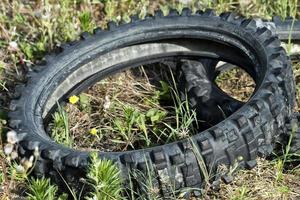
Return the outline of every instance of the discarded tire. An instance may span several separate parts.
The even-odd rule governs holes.
[[[295,102],[295,89],[292,71],[289,59],[280,44],[280,40],[265,27],[258,27],[255,20],[239,18],[230,13],[224,13],[219,16],[215,16],[212,10],[192,14],[190,10],[184,9],[180,15],[173,9],[168,16],[164,16],[159,10],[154,16],[142,20],[133,18],[131,23],[119,25],[110,22],[107,31],[96,30],[93,36],[84,34],[81,41],[61,47],[59,54],[51,55],[47,57],[45,66],[41,66],[35,71],[30,72],[28,82],[16,88],[16,99],[11,101],[9,114],[10,122],[10,127],[16,130],[21,140],[19,144],[21,156],[29,156],[37,147],[41,154],[34,171],[35,175],[46,175],[63,184],[60,174],[69,182],[76,182],[85,171],[89,160],[89,152],[82,152],[67,148],[54,142],[45,131],[44,126],[54,109],[57,101],[62,101],[70,96],[79,92],[108,75],[122,69],[127,66],[135,66],[149,63],[171,57],[181,56],[189,60],[198,60],[203,57],[232,63],[242,67],[256,81],[256,89],[250,100],[244,104],[237,102],[230,98],[219,98],[223,93],[216,94],[212,89],[202,94],[199,79],[195,74],[202,73],[196,65],[188,65],[190,72],[195,71],[194,75],[188,72],[182,76],[185,81],[194,106],[202,105],[207,106],[224,105],[224,110],[231,115],[213,126],[187,139],[164,145],[145,149],[125,152],[99,152],[100,157],[114,160],[122,171],[123,177],[126,181],[129,171],[136,169],[146,173],[149,166],[154,170],[153,182],[159,189],[162,196],[166,196],[175,189],[190,188],[201,188],[207,181],[212,181],[219,176],[215,175],[218,165],[223,164],[227,166],[234,165],[241,167],[251,168],[255,166],[257,155],[266,156],[271,153],[275,142],[284,129],[285,122],[292,114],[292,108]],[[208,180],[206,175],[212,171],[212,178]],[[207,113],[203,117],[215,118]],[[208,96],[213,93],[215,97]]]

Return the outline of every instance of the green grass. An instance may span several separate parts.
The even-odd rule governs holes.
[[[73,139],[71,134],[70,136],[69,127],[70,129],[69,124],[68,115],[60,105],[58,103],[58,111],[53,114],[53,124],[49,125],[52,126],[53,126],[51,134],[52,138],[57,142],[66,146],[71,147],[73,146]]]
[[[51,129],[52,137],[57,142],[73,148],[82,149],[88,148],[115,151],[119,151],[133,149],[137,149],[171,142],[180,139],[185,138],[195,133],[198,129],[198,122],[195,111],[189,107],[188,99],[181,99],[174,80],[172,80],[168,83],[164,81],[159,82],[160,86],[152,86],[148,79],[147,75],[143,76],[133,76],[133,71],[127,71],[101,81],[87,91],[79,95],[79,101],[67,104],[63,109],[59,106],[53,117],[53,121],[50,125]],[[159,105],[162,101],[167,105]],[[106,149],[109,145],[114,148]]]
[[[27,200],[67,200],[68,198],[67,194],[64,194],[58,195],[58,188],[57,186],[50,183],[50,179],[42,178],[36,179],[38,178],[31,178],[28,182],[28,187],[27,185],[28,190],[27,195]]]
[[[91,163],[90,163],[88,168],[87,179],[88,185],[92,188],[92,192],[86,196],[86,199],[91,200],[97,199],[106,200],[118,200],[122,199],[122,180],[120,176],[120,170],[114,165],[112,161],[108,160],[102,160],[98,158],[98,153],[91,153]]]

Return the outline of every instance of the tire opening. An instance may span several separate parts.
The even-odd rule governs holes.
[[[223,62],[219,62],[217,66],[219,73],[216,78],[215,81],[219,88],[233,98],[243,102],[247,102],[252,95],[254,91],[256,86],[255,82],[251,76],[249,74],[239,67],[231,64]]]

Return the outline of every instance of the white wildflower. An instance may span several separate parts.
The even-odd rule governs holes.
[[[25,172],[25,168],[21,165],[17,165],[16,167],[16,171],[19,173],[24,173]]]
[[[18,142],[18,139],[16,131],[12,131],[14,130],[7,132],[7,142],[11,144],[14,144]]]
[[[239,3],[242,8],[244,8],[250,5],[253,1],[254,0],[239,0]]]
[[[33,154],[35,158],[36,157],[39,157],[39,150],[38,146],[36,146]]]
[[[30,156],[29,161],[32,162],[33,162],[34,158],[34,156]]]
[[[185,129],[182,130],[178,132],[180,133],[178,133],[181,139],[182,138],[187,138],[189,135],[189,131]]]
[[[300,45],[294,44],[292,44],[290,49],[290,53],[293,54],[299,54],[300,52]],[[287,44],[287,50],[289,48]]]
[[[15,151],[14,150],[11,154],[11,159],[14,160],[17,158],[18,158],[18,153]]]
[[[14,146],[15,145],[9,143],[5,145],[4,148],[4,152],[6,155],[10,155],[12,153]]]
[[[238,161],[243,161],[244,160],[243,156],[238,156]]]
[[[26,158],[24,156],[21,160],[22,165],[26,160]]]
[[[51,16],[52,15],[48,12],[47,12],[43,14],[42,13],[41,18],[44,20],[49,20]]]
[[[104,108],[104,110],[108,110],[110,107],[111,103],[109,98],[110,97],[106,95],[105,98],[105,102],[103,106]]]
[[[93,200],[98,200],[97,196],[93,196],[92,199]]]
[[[25,163],[24,161],[23,165],[26,170],[30,169],[33,165],[33,159],[34,159],[32,155],[29,159],[30,160],[25,160]]]
[[[120,21],[122,18],[119,14],[116,18],[117,21]]]
[[[12,159],[11,158],[10,156],[6,156],[6,159],[8,163],[10,163]]]
[[[17,50],[18,49],[18,45],[17,42],[13,41],[12,41],[10,42],[9,43],[9,47],[13,50]]]
[[[192,0],[179,0],[180,3],[184,4],[188,4],[192,3]]]

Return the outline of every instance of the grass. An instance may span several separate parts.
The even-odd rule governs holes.
[[[27,198],[29,200],[38,200],[45,199],[52,200],[56,199],[57,191],[58,191],[58,187],[54,185],[50,184],[50,179],[35,179],[33,178],[29,180]],[[62,199],[60,196],[58,199]]]
[[[130,21],[130,15],[138,13],[141,18],[159,8],[166,14],[171,6],[180,10],[185,6],[189,6],[193,11],[209,7],[215,8],[217,13],[225,11],[235,11],[247,16],[257,16],[269,19],[274,15],[278,15],[284,19],[289,16],[299,17],[298,0],[218,0],[214,1],[206,0],[191,0],[186,4],[173,0],[142,1],[126,0],[119,1],[109,0],[63,0],[27,1],[17,0],[13,1],[3,0],[0,5],[0,102],[3,102],[4,112],[7,108],[9,95],[13,90],[15,84],[23,82],[26,70],[33,68],[46,53],[66,42],[78,39],[81,32],[92,32],[96,25],[105,28],[108,20],[121,21]],[[80,95],[78,103],[68,104],[65,108],[61,108],[54,116],[53,134],[58,141],[66,145],[84,149],[89,148],[108,151],[132,149],[136,147],[150,146],[162,142],[175,140],[186,136],[187,127],[193,125],[194,115],[185,102],[179,102],[175,95],[173,99],[173,109],[158,105],[161,97],[169,92],[174,94],[173,87],[166,87],[163,83],[157,87],[152,87],[145,78],[139,81],[128,80],[129,87],[131,92],[138,92],[143,97],[137,105],[133,98],[118,96],[120,83],[132,75],[126,76],[122,79],[115,78],[111,85],[105,81],[93,87],[86,93]],[[296,199],[300,197],[300,166],[291,165],[293,157],[289,154],[289,150],[285,149],[283,156],[277,156],[274,161],[258,160],[258,165],[255,169],[246,171],[239,171],[233,183],[229,185],[221,184],[219,192],[207,191],[206,198],[213,199]],[[66,199],[65,195],[61,196],[57,193],[57,186],[51,184],[48,179],[28,179],[27,173],[31,171],[25,167],[35,164],[30,159],[17,162],[7,160],[1,150],[0,157],[0,199],[10,199],[15,195],[12,189],[27,184],[28,194],[27,199]],[[94,187],[94,193],[89,194],[86,198],[99,194],[110,199],[119,198],[122,189],[119,185],[118,169],[110,162],[105,160],[101,161],[94,157],[93,163],[89,168],[90,182]],[[244,73],[235,70],[219,75],[218,84],[222,89],[239,99],[245,101],[253,91],[254,86],[252,81]],[[142,196],[138,199],[157,199],[157,188],[153,188],[151,183],[153,175],[150,168],[148,173],[143,180],[144,190],[149,191],[148,196]],[[297,85],[297,89],[299,93],[300,62],[296,61],[294,65],[294,73]],[[108,92],[103,89],[108,86],[114,90],[104,98],[96,98],[95,93],[104,94]],[[1,116],[1,135],[7,127],[5,117]],[[114,188],[107,187],[107,182],[114,182]],[[107,146],[101,146],[102,141],[111,141]],[[117,115],[109,115],[111,109],[115,109]],[[84,132],[84,142],[80,142],[82,132]],[[300,103],[299,95],[297,95],[298,112]],[[107,121],[101,121],[101,116],[106,116]],[[118,144],[116,149],[111,148],[112,144]],[[142,90],[137,88],[141,86],[147,86]],[[134,176],[142,176],[137,171]],[[168,133],[175,137],[167,138]],[[163,127],[167,132],[159,131]],[[208,178],[210,169],[206,169]],[[1,147],[4,141],[1,136]],[[106,176],[108,171],[112,176]],[[170,125],[170,121],[177,122]],[[83,146],[86,141],[89,145]],[[138,194],[132,194],[133,198]]]
[[[108,160],[100,160],[97,153],[92,153],[91,156],[91,163],[90,163],[87,175],[88,183],[93,189],[93,190],[88,196],[86,199],[90,200],[97,199],[108,200],[115,199],[117,200],[122,198],[121,194],[123,189],[122,188],[122,180],[120,176],[120,170],[114,165],[112,161]]]
[[[77,97],[78,101],[68,103],[64,108],[58,107],[58,111],[54,113],[51,133],[53,138],[59,143],[79,149],[96,149],[104,151],[121,151],[146,147],[162,144],[174,141],[178,139],[187,137],[196,131],[197,121],[195,111],[189,108],[188,100],[181,100],[173,79],[168,69],[158,72],[163,73],[161,76],[170,76],[168,82],[156,80],[158,75],[152,77],[144,71],[158,70],[158,68],[149,67],[149,68],[142,67],[135,70],[130,70],[120,73],[101,81]],[[156,81],[157,86],[150,83]],[[70,100],[75,100],[75,97],[71,97]]]
[[[243,70],[239,68],[234,68],[232,69],[224,72],[219,75],[216,80],[217,85],[224,91],[231,96],[241,101],[246,102],[251,96],[252,95],[255,88],[255,83],[251,77]]]
[[[233,183],[229,185],[222,185],[221,189],[218,193],[214,193],[212,196],[216,195],[216,199],[230,199],[235,200],[254,199],[298,199],[300,195],[300,181],[298,172],[300,167],[295,160],[299,161],[300,155],[296,155],[290,154],[290,145],[298,125],[294,125],[292,133],[289,139],[288,144],[284,147],[282,155],[275,155],[275,159],[271,161],[264,160],[262,159],[258,159],[258,165],[255,169],[251,170],[244,171],[239,171]]]
[[[298,199],[300,194],[299,187],[299,174],[296,174],[290,171],[283,171],[282,173],[282,168],[278,167],[278,163],[270,162],[262,159],[258,159],[258,165],[255,169],[251,170],[243,170],[238,172],[235,176],[234,182],[228,185],[221,183],[221,189],[210,196],[210,197],[214,197],[217,199],[236,199],[234,200],[247,199],[255,200],[261,199],[265,199],[269,200],[274,199]],[[278,174],[281,174],[281,179],[278,179]]]
[[[53,118],[53,124],[50,126],[53,126],[51,135],[53,139],[59,143],[69,147],[72,147],[73,145],[73,140],[69,132],[69,122],[67,113],[63,110],[59,104],[58,105],[58,111],[54,113]]]

